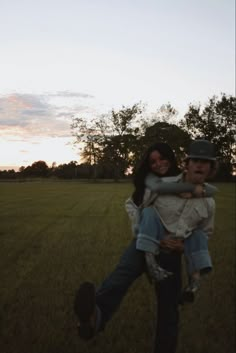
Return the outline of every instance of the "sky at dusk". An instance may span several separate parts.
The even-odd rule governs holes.
[[[235,0],[39,0],[0,0],[0,39],[1,45],[0,68],[0,169],[31,165],[34,161],[43,160],[50,166],[55,161],[57,165],[79,159],[78,151],[73,144],[70,126],[73,116],[82,116],[90,119],[102,114],[141,102],[147,105],[150,112],[154,112],[163,104],[171,103],[179,112],[180,118],[186,112],[190,103],[200,103],[204,105],[210,97],[224,93],[235,96]]]

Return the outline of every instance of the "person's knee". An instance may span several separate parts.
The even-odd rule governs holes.
[[[200,241],[205,242],[207,243],[208,241],[208,237],[206,233],[201,229],[197,229],[193,230],[193,231],[191,235],[192,239],[194,239],[195,241],[202,242]]]
[[[164,232],[164,228],[161,222],[157,212],[154,207],[147,207],[142,210],[140,222],[139,227],[139,234],[144,234],[149,236],[153,239],[157,239],[160,240],[163,236]]]
[[[207,250],[208,248],[208,238],[205,232],[199,229],[193,231],[190,237],[186,238],[184,243],[185,245],[185,251],[189,252],[195,252],[201,250]]]
[[[158,218],[157,213],[153,207],[146,207],[142,210],[141,215],[142,217],[149,218]]]

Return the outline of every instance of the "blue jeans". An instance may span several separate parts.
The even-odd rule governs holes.
[[[157,293],[158,306],[157,317],[157,327],[155,336],[154,353],[175,353],[176,351],[179,318],[178,305],[181,294],[182,283],[181,278],[181,256],[178,254],[164,254],[160,253],[160,264],[168,270],[174,273],[172,277],[158,284]],[[118,264],[114,270],[102,283],[96,292],[96,302],[99,315],[99,321],[97,327],[98,331],[103,330],[106,324],[118,308],[122,300],[133,282],[146,271],[144,252],[136,249],[136,239],[133,239],[130,244],[124,252]]]
[[[142,251],[136,250],[136,239],[133,239],[129,246],[126,249],[121,257],[119,262],[114,270],[105,279],[97,290],[96,295],[96,303],[101,313],[101,322],[99,325],[99,330],[104,328],[107,321],[111,318],[113,314],[118,308],[122,300],[130,286],[146,269],[144,254]]]
[[[210,255],[208,249],[208,238],[204,231],[200,229],[195,229],[189,237],[184,239],[184,254],[185,256],[187,272],[190,276],[193,272],[198,271],[202,274],[207,273],[212,270],[212,264]],[[143,251],[147,251],[152,253],[158,255],[160,251],[160,240],[164,239],[165,235],[165,230],[162,224],[156,211],[153,207],[147,207],[142,210],[141,215],[139,229],[137,236],[137,249]]]

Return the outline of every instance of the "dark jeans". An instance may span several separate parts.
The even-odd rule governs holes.
[[[126,249],[120,259],[119,263],[111,274],[103,281],[101,285],[98,289],[96,295],[96,301],[97,305],[101,311],[102,315],[102,322],[101,329],[103,329],[106,323],[117,309],[130,286],[146,269],[145,263],[144,252],[136,250],[136,239],[134,239]]]
[[[158,285],[157,295],[158,299],[157,326],[154,351],[156,353],[174,353],[177,341],[178,329],[178,303],[181,287],[181,258],[179,255],[161,254],[160,260],[162,266],[175,273],[173,276]],[[104,329],[107,321],[111,318],[113,314],[118,308],[122,300],[130,286],[146,269],[144,254],[142,251],[136,250],[136,238],[130,244],[123,254],[117,266],[111,274],[106,278],[98,289],[96,295],[96,303],[102,313],[100,330]],[[169,347],[167,351],[167,346]]]
[[[181,255],[175,253],[169,254],[161,253],[159,262],[162,267],[173,273],[174,274],[170,278],[159,283],[156,287],[157,308],[156,319],[156,327],[154,341],[154,348],[153,353],[175,353],[177,349],[178,330],[179,318],[179,312],[178,308],[181,296],[182,283],[181,270]]]

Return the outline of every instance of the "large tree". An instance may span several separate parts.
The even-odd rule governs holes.
[[[220,162],[226,176],[231,174],[236,162],[236,109],[236,101],[235,97],[222,94],[220,98],[213,96],[203,108],[199,105],[190,104],[189,109],[180,125],[184,129],[190,133],[192,138],[198,138],[203,137],[209,140],[215,144]]]
[[[143,135],[139,137],[139,143],[136,149],[136,152],[134,160],[138,161],[145,150],[151,145],[157,142],[163,142],[167,143],[171,146],[175,153],[178,161],[180,163],[185,155],[185,152],[191,140],[190,136],[187,131],[183,130],[181,127],[176,124],[178,120],[178,112],[170,103],[161,105],[161,107],[157,109],[155,113],[150,116],[148,120],[145,121],[143,131]]]
[[[114,173],[114,178],[117,179],[123,176],[126,170],[132,163],[134,154],[137,148],[139,137],[144,126],[144,122],[142,118],[143,107],[142,107],[140,103],[133,105],[131,108],[125,107],[118,111],[112,110],[108,116],[102,116],[96,119],[90,120],[81,117],[79,118],[74,118],[71,126],[72,130],[72,134],[76,137],[76,142],[80,144],[83,143],[82,156],[84,160],[92,165],[98,165],[100,164],[113,167]]]
[[[34,162],[31,166],[23,167],[20,168],[20,171],[21,175],[26,176],[45,177],[47,177],[49,173],[49,168],[46,162],[41,160]]]
[[[164,121],[159,121],[152,125],[147,128],[144,137],[143,136],[144,144],[147,146],[152,144],[156,142],[164,142],[169,144],[172,148],[176,156],[179,163],[183,160],[186,151],[190,143],[191,138],[188,132],[184,130],[180,127],[174,124],[168,123]]]

